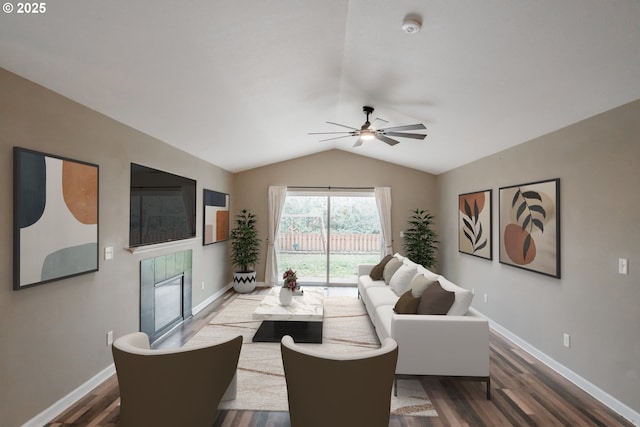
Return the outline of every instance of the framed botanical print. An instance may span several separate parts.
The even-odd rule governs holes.
[[[21,148],[14,146],[14,261],[13,265],[14,275],[13,289],[17,290],[98,270],[98,165],[70,159]]]
[[[458,199],[459,235],[459,252],[487,259],[492,261],[492,189],[472,193],[460,194]]]
[[[550,180],[529,183],[499,188],[500,242],[500,263],[555,277],[560,279],[560,180],[555,178]]]

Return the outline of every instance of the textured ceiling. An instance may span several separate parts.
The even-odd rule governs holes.
[[[455,0],[315,0],[227,1],[111,0],[106,1],[60,0],[48,3],[44,15],[0,14],[0,66],[148,134],[233,172],[330,149],[337,148],[433,173],[440,173],[640,98],[640,2],[633,0],[529,0]],[[384,126],[425,123],[428,135],[424,141],[404,139],[395,148],[376,141],[353,149],[354,137],[325,142],[307,132],[343,130],[324,122],[333,121],[358,128],[364,121],[362,105],[375,106],[374,116],[390,122]],[[418,34],[407,35],[400,28],[407,14],[421,15],[424,27]]]

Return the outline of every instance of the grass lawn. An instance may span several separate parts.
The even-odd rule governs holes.
[[[297,273],[298,279],[301,283],[326,283],[326,265],[327,259],[326,254],[299,252],[278,253],[278,267],[281,275],[286,270],[290,268]],[[330,255],[331,272],[330,273],[330,282],[343,284],[348,283],[356,284],[357,278],[357,269],[359,264],[377,264],[380,260],[380,253],[355,254],[334,254]]]

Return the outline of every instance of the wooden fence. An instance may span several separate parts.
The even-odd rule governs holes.
[[[373,252],[379,252],[381,245],[381,236],[378,234],[335,234],[331,233],[329,237],[331,250],[334,252],[358,252],[362,253]],[[327,241],[327,235],[320,233],[280,233],[278,243],[280,251],[294,251],[315,252],[324,253]]]

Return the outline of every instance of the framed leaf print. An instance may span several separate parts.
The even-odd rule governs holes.
[[[17,290],[91,272],[98,271],[98,187],[99,169],[97,165],[21,148],[14,146],[14,204],[13,208],[14,234],[14,278],[13,289]]]
[[[459,233],[459,252],[487,259],[492,261],[492,190],[486,190],[470,193],[460,194],[458,199]]]
[[[559,179],[549,180],[499,188],[500,242],[500,263],[502,263],[554,277],[560,278],[560,218]]]

